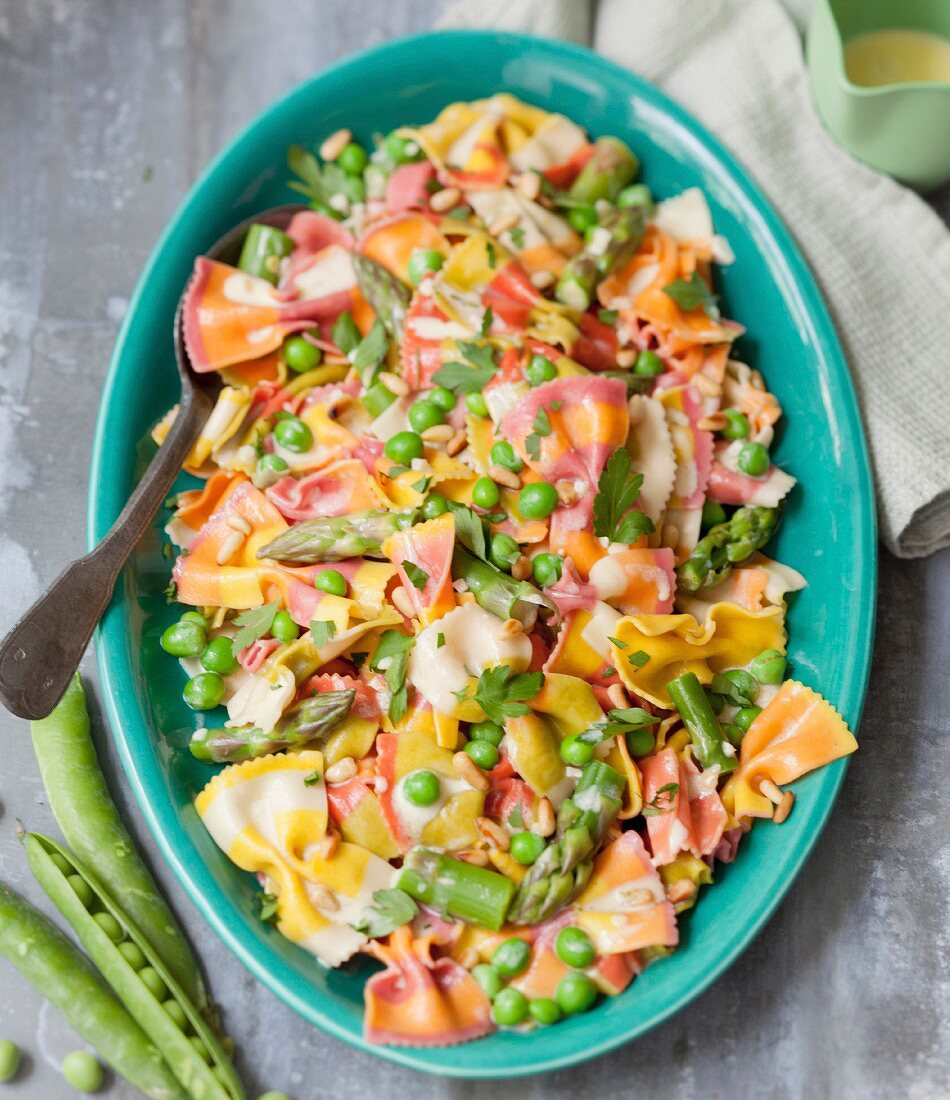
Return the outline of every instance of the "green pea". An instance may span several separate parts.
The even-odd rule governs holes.
[[[582,1013],[593,1007],[598,995],[597,987],[591,978],[580,972],[572,972],[563,976],[558,984],[555,994],[556,1003],[567,1016]]]
[[[313,446],[313,436],[311,430],[305,423],[295,416],[291,416],[278,421],[274,429],[274,437],[280,445],[291,452],[300,453],[308,451]]]
[[[87,881],[77,874],[70,874],[66,880],[84,907],[89,908],[93,902],[94,898],[93,892]]]
[[[488,407],[484,397],[481,393],[470,393],[466,395],[466,406],[468,410],[472,415],[483,418],[488,416]]]
[[[546,847],[546,842],[541,836],[528,830],[524,830],[514,834],[511,838],[509,851],[512,858],[517,862],[523,865],[529,865],[534,864]]]
[[[535,387],[557,378],[557,369],[549,359],[539,354],[533,354],[525,371],[525,375],[530,385]]]
[[[750,433],[750,425],[747,417],[740,410],[729,408],[722,411],[727,420],[726,426],[722,429],[721,433],[726,439],[733,440],[747,438]]]
[[[647,729],[630,730],[626,735],[627,749],[631,756],[637,758],[645,756],[652,752],[655,746],[655,739],[653,734]]]
[[[292,336],[287,339],[282,348],[282,356],[285,363],[290,370],[296,373],[304,373],[315,368],[322,360],[322,351],[314,345],[301,336]]]
[[[518,506],[519,510],[525,518],[534,519],[544,519],[551,515],[558,505],[558,496],[554,486],[546,482],[541,481],[527,485],[520,491]]]
[[[441,792],[441,784],[438,776],[430,770],[421,769],[409,774],[404,781],[404,792],[408,801],[414,805],[421,807],[426,807],[432,805],[439,799]]]
[[[137,944],[130,940],[125,940],[117,945],[119,951],[132,969],[138,971],[145,967],[147,963],[146,957]]]
[[[475,483],[472,489],[472,498],[474,505],[487,510],[494,508],[500,500],[500,491],[498,485],[488,477],[482,476]]]
[[[555,952],[558,958],[566,965],[579,969],[584,969],[592,964],[596,956],[596,951],[590,936],[582,928],[575,926],[568,926],[559,931],[555,940]]]
[[[770,462],[768,450],[762,443],[751,441],[744,444],[739,453],[736,461],[738,469],[749,476],[756,477],[764,475],[769,470]]]
[[[294,641],[299,635],[300,630],[298,625],[287,610],[281,610],[276,613],[271,628],[271,633],[274,638],[284,644]]]
[[[525,1021],[528,1015],[528,1001],[524,994],[512,987],[506,987],[499,992],[492,1005],[492,1017],[496,1024],[505,1027],[512,1027],[517,1026]]]
[[[514,472],[520,472],[524,464],[510,443],[501,440],[492,446],[489,456],[490,463]]]
[[[8,1039],[2,1039],[0,1043],[0,1082],[10,1081],[16,1074],[19,1068],[21,1059],[21,1052],[16,1043]]]
[[[139,977],[148,990],[157,1000],[162,1001],[167,997],[168,992],[167,987],[158,972],[152,966],[147,966],[139,971]]]
[[[407,265],[407,270],[410,280],[414,285],[418,285],[428,273],[440,271],[444,263],[444,257],[440,252],[434,249],[420,249],[413,250]]]
[[[511,937],[501,942],[495,949],[492,956],[492,964],[503,977],[514,977],[522,973],[529,966],[531,955],[531,948],[529,944],[519,937]]]
[[[470,741],[465,747],[464,751],[477,766],[484,770],[491,770],[498,762],[500,754],[497,747],[490,742],[484,741]]]
[[[67,876],[73,872],[68,860],[56,851],[50,855],[51,860],[57,868],[63,875]]]
[[[348,175],[357,176],[361,175],[367,165],[368,157],[366,150],[356,142],[350,142],[343,148],[336,161]]]
[[[161,636],[160,643],[163,649],[172,656],[179,658],[192,658],[198,656],[204,648],[206,643],[206,635],[204,629],[194,622],[179,621],[166,629]]]
[[[61,1069],[63,1077],[76,1091],[84,1093],[92,1093],[101,1087],[103,1080],[103,1070],[101,1065],[92,1055],[85,1051],[73,1051],[64,1058]]]
[[[184,1030],[188,1027],[188,1018],[182,1006],[176,1001],[172,999],[168,999],[163,1002],[162,1007],[179,1029]]]
[[[701,523],[703,529],[708,529],[726,521],[727,516],[723,506],[718,502],[707,498],[703,505]]]
[[[771,685],[781,684],[785,676],[787,660],[778,650],[768,649],[763,651],[751,661],[749,668],[751,673],[759,683]]]
[[[228,676],[236,670],[238,663],[234,655],[230,638],[221,636],[210,640],[200,657],[200,663],[207,671],[217,673],[222,676]]]
[[[648,187],[642,183],[628,185],[622,189],[617,197],[617,205],[621,208],[643,207],[647,214],[653,213],[654,205],[653,197]]]
[[[493,1000],[502,988],[503,982],[500,974],[492,965],[481,963],[473,967],[471,973],[489,999]]]
[[[521,555],[521,548],[515,539],[508,535],[500,533],[492,537],[490,549],[490,556],[493,563],[503,570],[509,570],[513,564]]]
[[[125,938],[125,934],[120,924],[112,914],[106,911],[102,911],[94,915],[94,920],[113,943],[117,944]]]
[[[413,404],[408,411],[408,420],[413,430],[420,433],[432,427],[444,423],[445,418],[444,411],[431,401],[423,400]]]
[[[425,155],[417,143],[413,140],[392,132],[384,138],[383,146],[386,154],[395,164],[411,163],[423,159]]]
[[[218,673],[206,672],[198,675],[187,681],[183,690],[183,700],[191,709],[204,711],[213,709],[221,703],[225,693],[225,683]]]
[[[573,228],[578,232],[582,233],[591,228],[596,227],[598,219],[596,210],[593,204],[587,203],[572,207],[568,212],[568,220]]]
[[[531,1016],[537,1023],[543,1026],[549,1026],[558,1022],[561,1018],[562,1014],[561,1010],[555,1001],[549,998],[536,998],[529,1002],[528,1009]]]
[[[536,584],[542,587],[546,587],[556,584],[561,577],[563,566],[563,560],[559,555],[548,552],[544,552],[532,558],[532,574]]]
[[[578,734],[572,734],[562,740],[560,744],[560,754],[565,763],[574,766],[581,767],[590,762],[594,756],[594,746],[586,742],[580,741]]]
[[[210,623],[207,617],[196,611],[188,611],[180,617],[180,622],[191,622],[196,624],[206,631],[210,629]]]
[[[456,403],[456,397],[451,391],[444,387],[439,386],[428,392],[426,399],[445,412],[449,412],[455,409]]]
[[[317,589],[329,594],[341,597],[346,595],[348,588],[347,582],[342,573],[333,569],[326,569],[317,574],[314,583]]]
[[[500,745],[504,735],[504,731],[501,726],[488,720],[471,724],[468,730],[468,736],[471,741],[484,741],[496,746]]]
[[[753,722],[761,712],[763,708],[753,705],[752,706],[744,707],[738,711],[733,720],[734,724],[740,728],[743,732],[747,732]]]
[[[257,461],[256,468],[259,473],[278,474],[284,473],[289,469],[289,465],[283,458],[276,454],[270,453],[261,456]]]
[[[634,372],[637,376],[644,377],[655,377],[663,373],[665,368],[662,360],[659,355],[652,351],[648,350],[643,350],[638,355],[634,363]]]
[[[448,504],[446,498],[440,494],[433,492],[428,495],[422,507],[422,514],[424,519],[429,520],[434,519],[448,511]]]
[[[401,465],[410,466],[413,460],[424,457],[424,444],[419,434],[413,431],[401,431],[392,436],[387,442],[384,449],[386,456],[394,462]]]

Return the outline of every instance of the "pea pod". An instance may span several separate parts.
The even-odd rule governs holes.
[[[63,1015],[69,1023],[101,1056],[118,1073],[151,1100],[186,1100],[186,1095],[143,1030],[103,982],[86,957],[50,920],[14,891],[0,883],[0,951]]]
[[[22,838],[30,866],[35,878],[69,923],[97,968],[158,1050],[189,1096],[199,1100],[243,1100],[245,1093],[223,1047],[204,1018],[147,939],[99,881],[73,854],[46,836],[30,832]],[[150,975],[158,990],[167,989],[167,998],[159,999],[142,978],[146,968],[135,970],[118,946],[127,940],[136,946],[160,982]],[[69,879],[77,875],[88,888],[78,892]],[[201,1040],[207,1058],[195,1047],[194,1036]],[[116,931],[114,939],[103,926],[108,922]],[[166,1001],[173,1001],[179,1008],[170,1011]],[[103,914],[108,914],[115,923],[102,921]],[[88,906],[81,898],[92,896]],[[185,1020],[181,1027],[174,1017]],[[117,942],[119,931],[123,938]]]
[[[33,746],[53,813],[69,846],[89,865],[96,867],[99,877],[114,896],[122,898],[132,920],[138,926],[189,997],[206,1013],[212,1012],[197,963],[180,928],[120,818],[100,768],[92,738],[82,682],[77,673],[56,709],[45,719],[31,723]]]

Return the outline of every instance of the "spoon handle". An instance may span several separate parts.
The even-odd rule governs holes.
[[[63,695],[97,624],[109,604],[117,576],[169,492],[198,433],[208,417],[214,402],[199,390],[185,393],[172,427],[108,534],[93,551],[69,565],[56,579],[45,594],[18,621],[0,645],[0,700],[9,711],[22,718],[36,720],[48,716]]]

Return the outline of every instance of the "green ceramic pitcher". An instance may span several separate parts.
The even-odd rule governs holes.
[[[814,0],[807,40],[807,60],[814,99],[820,116],[833,136],[858,159],[924,192],[950,180],[950,81],[887,84],[875,87],[859,86],[847,78],[843,44],[853,36],[864,32],[898,28],[929,32],[950,38],[950,0]]]

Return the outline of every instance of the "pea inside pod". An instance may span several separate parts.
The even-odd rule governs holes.
[[[33,875],[75,931],[80,942],[110,986],[161,1053],[177,1079],[194,1100],[244,1100],[244,1090],[222,1046],[207,1022],[145,937],[97,879],[75,856],[50,838],[31,832],[22,838]],[[198,1036],[208,1057],[203,1057],[193,1040]],[[133,965],[141,957],[144,967]]]

